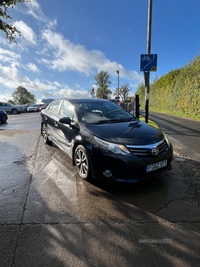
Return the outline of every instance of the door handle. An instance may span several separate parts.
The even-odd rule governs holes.
[[[58,124],[55,120],[54,122],[54,126],[57,127],[58,127]]]

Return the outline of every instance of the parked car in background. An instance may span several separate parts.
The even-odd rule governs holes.
[[[22,111],[22,107],[18,106],[19,105],[14,105],[8,102],[9,103],[4,102],[0,102],[0,109],[6,111],[8,113],[16,114],[20,114]]]
[[[2,123],[6,123],[8,118],[7,114],[4,110],[0,110],[0,122]]]
[[[27,104],[21,105],[21,106],[23,110],[23,112],[27,112],[27,108],[34,103],[29,103]]]
[[[43,104],[41,107],[40,106],[38,110],[41,111],[43,109],[48,108],[46,107],[50,104],[48,103]]]
[[[38,112],[40,107],[44,104],[32,104],[27,108],[27,112]]]
[[[127,183],[134,183],[140,180],[161,174],[171,169],[171,163],[174,149],[164,133],[160,130],[158,126],[152,127],[138,119],[111,101],[100,99],[58,99],[49,104],[49,106],[41,111],[41,133],[46,144],[53,142],[61,149],[72,158],[72,164],[76,166],[78,173],[83,179],[88,180],[92,177],[105,180]]]

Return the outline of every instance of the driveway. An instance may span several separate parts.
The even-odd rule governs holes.
[[[40,135],[40,114],[30,114],[10,115],[7,124],[0,124],[0,149],[1,153],[0,166],[1,170],[0,179],[0,201],[1,205],[0,220],[0,266],[25,266],[53,266],[126,266],[199,266],[200,254],[200,220],[199,197],[197,193],[199,189],[198,179],[190,176],[183,167],[192,163],[187,158],[176,153],[172,171],[158,177],[132,185],[119,185],[108,184],[96,181],[89,183],[78,177],[76,170],[71,164],[71,160],[60,150],[55,146],[49,146],[45,145]]]

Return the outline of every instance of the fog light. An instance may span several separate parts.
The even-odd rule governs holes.
[[[103,175],[107,177],[111,177],[112,175],[112,171],[108,170],[105,170],[103,173]]]

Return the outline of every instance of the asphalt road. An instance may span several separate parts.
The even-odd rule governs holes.
[[[156,122],[160,127],[168,136],[174,147],[174,149],[182,155],[191,159],[195,161],[199,161],[200,163],[200,121],[193,120],[163,113],[155,112],[150,110],[149,115],[149,119]],[[139,112],[144,116],[144,109]]]
[[[40,114],[31,114],[9,115],[8,124],[0,124],[0,149],[1,153],[0,166],[0,267],[29,267],[82,266],[86,267],[101,266],[121,266],[125,267],[134,266],[199,266],[200,254],[200,181],[197,162],[175,153],[172,171],[158,177],[132,185],[110,185],[96,181],[89,183],[78,177],[75,167],[72,166],[71,161],[64,153],[55,146],[47,146],[40,135]],[[194,175],[186,171],[193,168]],[[168,132],[170,139],[174,137]]]

